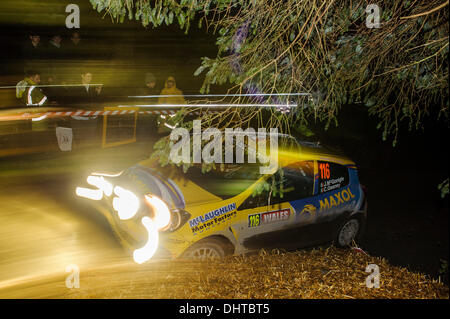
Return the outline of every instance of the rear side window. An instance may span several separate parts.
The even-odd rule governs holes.
[[[279,171],[273,175],[276,190],[263,190],[261,194],[254,196],[250,195],[242,205],[237,209],[240,210],[259,207],[266,205],[270,202],[271,205],[278,204],[285,202],[293,201],[313,196],[314,188],[314,161],[301,161],[282,168],[282,172]],[[272,183],[272,179],[268,179],[268,183]],[[279,191],[281,187],[282,192]]]
[[[318,172],[319,194],[320,194],[339,189],[348,185],[349,181],[348,167],[335,163],[322,161],[318,161]]]

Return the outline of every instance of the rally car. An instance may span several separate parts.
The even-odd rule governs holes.
[[[271,175],[261,175],[257,166],[250,164],[227,164],[218,169],[203,173],[200,165],[194,165],[185,172],[180,167],[172,166],[160,167],[158,162],[149,159],[118,173],[93,172],[86,180],[89,185],[80,185],[76,190],[77,196],[90,199],[108,220],[123,245],[129,249],[137,263],[147,262],[156,252],[166,252],[172,257],[206,258],[245,253],[263,248],[298,248],[332,241],[339,246],[350,246],[362,236],[366,222],[367,208],[366,194],[359,182],[357,170],[354,162],[339,153],[317,144],[307,144],[296,141],[294,146],[278,149],[278,171]]]

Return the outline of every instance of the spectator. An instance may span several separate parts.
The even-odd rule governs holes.
[[[23,48],[23,58],[26,59],[30,59],[35,58],[36,54],[40,53],[38,57],[41,58],[41,51],[42,47],[40,35],[36,32],[32,32],[29,36],[29,41],[27,41]]]
[[[68,61],[67,70],[65,73],[65,79],[64,79],[66,83],[79,83],[79,75],[78,73],[81,66],[82,68],[82,61],[89,59],[89,51],[85,44],[82,44],[82,39],[79,32],[76,31],[71,34],[70,40],[65,48],[65,57]]]
[[[136,89],[135,87],[133,91],[130,95],[142,96],[134,99],[130,102],[140,104],[158,104],[158,96],[160,91],[156,84],[156,80],[155,76],[151,73],[146,73],[144,80],[144,85]],[[142,98],[145,96],[147,98]],[[150,97],[147,96],[154,96]]]
[[[144,96],[154,96],[158,95],[159,91],[159,90],[156,85],[156,80],[155,76],[151,73],[146,73],[145,78],[145,87],[142,87],[139,92],[139,95]]]
[[[56,82],[61,80],[64,74],[62,66],[62,60],[65,54],[62,49],[62,37],[60,33],[55,33],[51,38],[47,46],[47,52],[48,66],[47,73],[48,73],[46,77],[48,82]],[[52,79],[49,78],[52,77]]]
[[[27,71],[25,78],[16,85],[16,97],[22,101],[26,106],[31,107],[35,107],[42,106],[48,104],[48,99],[38,86],[41,81],[39,71]],[[48,120],[45,115],[42,117],[31,121],[31,127],[32,131],[46,131],[48,128]],[[37,141],[36,136],[32,135],[31,141],[32,145],[35,145]]]
[[[91,84],[93,77],[92,73],[88,71],[83,71],[81,75],[81,86],[76,86],[72,89],[72,93],[71,95],[74,100],[70,102],[81,103],[87,106],[93,106],[93,103],[98,102],[102,91],[102,85],[95,85],[95,86]]]
[[[78,47],[80,44],[81,38],[79,32],[73,32],[70,39],[71,40],[71,44],[69,45],[76,47]]]
[[[94,103],[99,102],[102,90],[102,85],[92,85],[93,74],[89,71],[83,70],[81,74],[81,86],[76,86],[72,88],[70,104],[76,104],[84,108],[94,107]],[[99,122],[98,116],[79,116],[75,115],[71,117],[71,124],[74,134],[75,147],[94,141],[96,141]]]
[[[137,131],[137,135],[147,140],[155,137],[155,133],[157,132],[157,115],[149,114],[141,114],[138,116]],[[158,103],[158,99],[156,96],[158,95],[159,91],[156,84],[156,80],[155,76],[151,73],[146,73],[144,81],[146,85],[138,90],[138,95],[143,96],[155,96],[150,98],[141,98],[135,100],[139,104],[154,104]]]
[[[35,31],[33,29],[31,33],[30,31],[29,40],[24,45],[22,49],[22,54],[24,62],[24,70],[29,70],[31,69],[36,70],[40,70],[41,65],[42,61],[41,60],[45,57],[44,54],[43,46],[41,42],[41,36]]]
[[[163,104],[178,105],[187,104],[183,96],[183,92],[176,87],[176,82],[174,77],[170,76],[166,80],[164,89],[161,91],[159,99],[157,104]],[[158,130],[158,134],[163,135],[170,133],[171,129],[167,122],[167,118],[165,115],[161,115],[157,120]]]
[[[43,85],[42,86],[42,91],[48,98],[51,102],[50,104],[58,104],[58,102],[61,102],[63,97],[68,94],[67,93],[67,89],[65,86],[63,87],[56,85],[55,80],[53,75],[48,75],[44,81]]]
[[[54,48],[59,49],[61,49],[62,37],[61,35],[57,33],[50,39],[49,44],[49,48],[54,49]]]
[[[87,49],[83,43],[82,45],[82,39],[79,32],[73,32],[70,37],[70,41],[68,43],[65,47],[65,57],[73,61],[74,60],[81,60],[89,57],[85,54],[88,52],[83,52],[83,50],[87,50]],[[87,56],[82,56],[85,55]]]
[[[25,79],[16,84],[16,97],[22,101],[26,105],[31,107],[34,106],[41,106],[47,103],[47,97],[41,90],[38,86],[41,81],[40,77],[40,73],[37,71],[27,71]]]
[[[176,87],[176,82],[174,77],[173,76],[169,76],[166,81],[165,84],[164,89],[162,89],[158,102],[160,104],[185,104],[186,102],[183,96],[183,92]],[[171,96],[167,96],[169,95],[173,95],[173,97]]]

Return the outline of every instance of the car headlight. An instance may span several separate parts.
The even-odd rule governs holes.
[[[153,213],[153,221],[154,225],[158,230],[162,230],[166,228],[170,225],[171,219],[171,213],[166,203],[156,196],[150,195],[145,195],[145,200],[152,209]]]
[[[114,186],[114,193],[117,197],[114,197],[112,202],[113,208],[117,211],[118,215],[121,220],[127,220],[133,218],[139,210],[140,204],[138,197],[132,192],[119,186]]]
[[[105,180],[103,176],[92,176],[92,175],[87,178],[88,185],[89,184],[95,186],[100,190],[107,196],[111,196],[113,189],[113,188],[112,184]]]
[[[144,195],[142,201],[142,194],[138,196],[130,190],[124,188],[119,186],[115,186],[102,175],[93,174],[86,179],[88,184],[95,187],[96,189],[77,187],[75,193],[79,196],[94,200],[100,200],[105,196],[110,197],[109,202],[117,213],[120,220],[130,220],[136,217],[139,213],[144,216],[140,217],[140,221],[146,230],[147,234],[146,243],[140,248],[134,250],[133,255],[134,262],[141,264],[152,258],[158,248],[159,242],[159,231],[170,232],[174,231],[186,223],[190,216],[190,214],[182,210],[175,209],[171,210],[165,202],[157,196],[150,194]],[[141,201],[147,206],[148,210],[141,209]],[[150,217],[145,214],[150,211]]]
[[[171,210],[171,216],[170,225],[161,231],[167,232],[169,233],[177,230],[183,226],[190,218],[192,214],[190,214],[184,210],[180,209],[175,209]]]

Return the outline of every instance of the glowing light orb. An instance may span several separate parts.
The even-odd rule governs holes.
[[[126,220],[130,219],[134,217],[138,211],[140,205],[138,197],[132,192],[121,187],[117,186],[114,189],[114,193],[118,196],[113,198],[113,207],[118,213],[119,218],[122,220]]]

